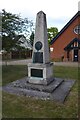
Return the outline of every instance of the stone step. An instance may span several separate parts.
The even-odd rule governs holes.
[[[75,80],[64,80],[60,78],[55,78],[53,82],[47,86],[41,85],[36,85],[28,83],[26,83],[26,79],[18,80],[7,85],[3,87],[3,90],[12,94],[14,94],[26,96],[30,96],[42,99],[48,99],[56,101],[63,103],[64,102],[72,87],[75,82]]]
[[[50,99],[50,97],[51,93],[48,93],[35,90],[31,90],[30,88],[30,90],[26,89],[18,88],[20,87],[17,88],[9,86],[5,86],[4,88],[3,86],[3,91],[8,92],[8,93],[17,95],[22,96],[33,97],[39,99]]]
[[[64,80],[60,78],[55,78],[53,82],[51,82],[48,86],[44,86],[43,90],[41,91],[51,93],[61,85]]]
[[[27,83],[25,79],[17,81],[13,83],[13,86],[25,89],[32,90],[37,90],[38,91],[52,93],[64,80],[60,78],[56,78],[48,85],[43,85],[35,84]]]
[[[55,90],[51,95],[51,99],[52,99],[59,102],[63,103],[65,100],[71,89],[75,82],[75,80],[64,80],[66,81],[62,82],[62,84],[56,89]]]

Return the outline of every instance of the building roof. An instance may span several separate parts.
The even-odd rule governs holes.
[[[19,36],[19,41],[22,43],[19,45],[25,48],[27,48],[31,50],[32,48],[32,46],[29,40],[27,39],[26,38],[26,37],[22,35],[23,36]]]
[[[80,39],[76,38],[75,38],[63,49],[66,50],[73,49],[74,47],[75,46],[70,46],[74,44],[74,42],[78,42],[78,44],[80,44]],[[78,45],[77,49],[78,48],[80,47],[80,46]]]
[[[50,44],[52,45],[60,35],[64,32],[75,19],[79,16],[80,16],[80,11],[78,11],[75,15],[63,28],[52,40]]]

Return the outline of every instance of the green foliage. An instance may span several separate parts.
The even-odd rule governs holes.
[[[34,32],[32,32],[30,36],[30,42],[33,47],[34,37]]]
[[[21,34],[24,34],[27,38],[29,36],[31,31],[33,27],[33,22],[29,20],[27,19],[29,18],[25,18],[23,19],[18,15],[7,12],[3,9],[2,12],[2,34],[1,32],[2,37],[2,41],[3,45],[2,43],[2,49],[7,50],[5,51],[10,51],[12,48],[17,47],[16,44],[18,45],[21,44],[17,41],[20,39],[17,39],[17,36]]]
[[[55,27],[52,27],[48,28],[48,38],[49,44],[51,42],[52,38],[54,38],[58,33],[58,29]]]

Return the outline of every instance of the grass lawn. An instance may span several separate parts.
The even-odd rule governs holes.
[[[76,82],[69,95],[67,98],[67,99],[64,104],[61,104],[53,101],[45,100],[37,100],[33,98],[18,96],[9,94],[5,92],[3,92],[3,104],[2,102],[3,107],[3,111],[2,111],[4,119],[5,118],[77,118],[78,114],[78,81],[77,83],[78,75],[78,68],[74,67],[67,67],[55,66],[54,69],[54,76],[57,77],[75,79],[76,81]],[[23,65],[19,66],[18,65],[14,66],[3,66],[3,70],[2,68],[3,73],[2,75],[3,81],[3,85],[7,85],[6,84],[18,79],[19,79],[27,75],[27,66]]]
[[[2,84],[3,86],[13,81],[21,78],[27,76],[27,66],[21,65],[6,65],[8,66],[4,65],[2,68]]]

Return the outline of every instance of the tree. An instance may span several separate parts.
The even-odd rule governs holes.
[[[58,29],[55,27],[51,27],[49,28],[48,29],[48,42],[50,43],[53,37],[54,38],[58,33]]]
[[[12,48],[16,47],[16,43],[18,45],[21,43],[17,41],[19,40],[17,39],[16,39],[19,34],[25,34],[26,38],[27,37],[29,36],[31,31],[33,27],[33,22],[29,20],[27,19],[29,18],[25,18],[23,19],[18,15],[6,12],[3,8],[2,13],[2,34],[1,32],[2,38],[2,49],[6,50],[7,52],[11,51]]]
[[[33,47],[34,37],[34,33],[33,30],[30,36],[30,42]]]

